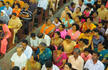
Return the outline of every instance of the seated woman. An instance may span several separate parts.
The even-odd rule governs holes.
[[[64,49],[64,51],[67,55],[67,56],[71,55],[76,44],[76,42],[71,40],[71,38],[68,34],[65,38],[65,39],[62,44]]]
[[[84,32],[88,29],[92,30],[96,28],[96,27],[92,22],[92,18],[90,17],[88,17],[86,22],[84,23],[83,24],[81,28],[82,28],[81,31]]]
[[[87,44],[88,46],[88,39],[81,39],[77,42],[79,43],[75,46],[75,48],[79,48],[82,53],[86,47],[87,48],[88,48]]]
[[[0,20],[0,41],[1,39],[0,43],[1,41],[0,53],[2,56],[5,55],[8,43],[7,39],[11,36],[11,32],[9,30],[8,26],[4,23],[2,23],[4,22]]]
[[[61,24],[58,29],[55,30],[55,32],[58,31],[60,32],[60,35],[62,39],[65,39],[66,34],[67,36],[67,30],[66,32],[65,25],[63,24]]]
[[[1,10],[0,19],[1,20],[6,24],[8,25],[9,17],[5,11],[3,10]]]
[[[63,69],[64,64],[65,64],[68,57],[67,57],[66,53],[63,52],[63,47],[58,47],[58,49],[53,52],[53,60],[55,65],[56,65],[61,69]]]
[[[12,42],[13,40],[13,44],[14,44],[15,36],[18,31],[22,26],[21,20],[16,16],[16,13],[13,13],[11,19],[9,20],[8,27],[14,31],[13,38]]]
[[[40,30],[40,33],[44,33],[48,35],[50,35],[54,32],[55,28],[55,26],[56,25],[52,24],[50,19],[47,19],[46,21],[42,26]]]
[[[59,33],[58,31],[54,33],[54,37],[52,37],[51,41],[51,45],[54,46],[55,49],[58,50],[56,49],[60,46],[63,41],[62,37],[61,39],[60,36],[60,31]]]
[[[41,65],[38,61],[38,58],[32,55],[32,57],[27,61],[26,65],[25,70],[41,70]]]
[[[52,51],[48,48],[46,48],[46,44],[44,43],[40,43],[38,50],[36,52],[36,56],[38,57],[39,61],[42,65],[46,63],[47,62],[45,61],[52,60]]]
[[[86,49],[85,47],[84,52],[81,53],[81,56],[85,62],[90,59],[92,58],[92,56],[89,49],[87,47]]]
[[[74,20],[76,16],[81,16],[82,15],[81,10],[81,8],[79,7],[77,7],[75,12],[73,12],[72,16]]]
[[[81,32],[79,30],[79,25],[75,24],[73,24],[72,27],[72,29],[69,29],[67,33],[70,37],[71,36],[72,41],[73,40],[77,40],[79,37]]]
[[[21,11],[20,6],[17,2],[17,4],[15,4],[12,12],[17,14],[18,17]]]
[[[66,29],[70,28],[71,26],[74,22],[74,19],[73,21],[72,17],[70,13],[66,13],[66,17],[62,19],[62,23],[65,25]]]

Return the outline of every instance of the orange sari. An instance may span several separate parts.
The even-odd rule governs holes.
[[[48,26],[46,24],[42,24],[44,25],[41,27],[40,33],[44,33],[47,34],[52,33],[55,29],[55,25],[51,24],[52,25]]]
[[[18,9],[18,10],[14,8],[13,10],[14,11],[12,12],[17,14],[18,17],[21,11],[21,9]]]

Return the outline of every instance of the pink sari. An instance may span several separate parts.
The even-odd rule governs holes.
[[[5,34],[5,36],[1,41],[1,46],[0,51],[3,55],[4,53],[5,55],[7,46],[8,42],[7,39],[11,36],[11,32],[10,32],[8,27],[5,23],[3,26],[3,30]],[[6,35],[6,33],[7,33],[7,34]]]
[[[53,55],[53,58],[56,58],[54,60],[54,64],[58,66],[58,67],[62,65],[63,64],[63,60],[67,60],[68,58],[66,54],[66,53],[63,52],[60,56],[57,56],[56,50]],[[63,68],[59,69],[62,70],[62,69]]]
[[[56,29],[55,32],[59,31],[62,39],[65,39],[66,34],[67,36],[67,31],[65,29],[62,31],[61,31],[58,29]]]

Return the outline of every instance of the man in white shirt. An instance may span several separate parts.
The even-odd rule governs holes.
[[[58,67],[51,62],[53,61],[48,61],[43,65],[41,70],[60,70],[59,67]]]
[[[84,68],[88,68],[90,70],[105,70],[105,68],[103,64],[99,59],[98,61],[99,55],[99,53],[95,52],[93,52],[92,59],[88,60],[85,64]]]
[[[24,54],[26,55],[27,59],[30,59],[32,55],[33,51],[31,47],[28,45],[28,41],[27,40],[23,40],[22,42],[22,46],[24,50]]]
[[[80,7],[81,8],[81,12],[83,12],[85,10],[86,6],[86,4],[85,6],[82,0],[79,0],[78,3],[78,5],[77,3],[74,11],[76,11],[76,8]]]
[[[42,42],[46,44],[48,48],[49,45],[50,46],[51,39],[48,35],[41,33],[39,33],[38,36],[39,40],[39,44]]]
[[[72,68],[76,69],[77,70],[83,70],[84,61],[82,57],[80,55],[80,50],[77,48],[75,48],[73,52],[73,55],[69,56],[68,62],[72,64]]]
[[[18,47],[17,50],[18,51],[14,53],[11,58],[12,63],[12,67],[17,66],[21,69],[19,70],[23,70],[25,67],[27,61],[27,57],[26,56],[23,52],[23,48],[22,47]]]
[[[34,34],[36,33],[32,33],[30,39],[30,45],[35,52],[36,50],[39,45],[39,38]]]

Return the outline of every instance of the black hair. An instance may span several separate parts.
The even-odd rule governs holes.
[[[58,37],[62,37],[60,35],[60,32],[58,31],[56,32],[54,33],[56,33],[60,36]]]
[[[104,46],[104,43],[100,42],[99,41],[98,45],[101,44]]]
[[[61,24],[62,28],[65,28],[65,25],[63,24]]]
[[[28,41],[24,39],[23,41],[22,39],[22,42],[28,44]]]
[[[72,64],[67,62],[68,63],[65,63],[66,66],[67,64],[69,68],[72,69]]]
[[[21,69],[17,66],[15,66],[11,69],[14,70],[19,70]]]
[[[65,39],[71,39],[71,38],[68,34],[67,36],[66,34]]]
[[[75,5],[75,3],[73,2],[71,2],[71,6]]]
[[[31,33],[31,37],[35,37],[36,36],[35,33]]]
[[[80,9],[81,12],[81,8],[80,7],[76,7]]]
[[[99,30],[97,29],[93,29],[94,32],[98,32],[99,34]]]
[[[93,4],[88,3],[87,6],[90,8],[94,7],[91,5]]]
[[[83,70],[90,70],[88,68],[84,68]]]
[[[98,52],[94,51],[92,51],[92,56],[93,54],[93,53],[98,55],[96,56],[100,56],[100,54]]]
[[[87,46],[89,42],[89,40],[87,39],[81,39],[78,41],[83,41],[83,44],[84,42]]]
[[[90,15],[89,17],[86,18],[89,19],[91,20],[89,21],[93,21],[93,19]],[[87,21],[87,20],[86,19],[86,21]]]
[[[92,30],[88,29],[83,33],[87,33],[92,32],[90,31]]]
[[[5,5],[4,1],[0,1],[3,5]]]
[[[0,19],[0,24],[5,24],[3,21],[3,20]]]
[[[85,53],[86,51],[89,52],[91,51],[87,48],[85,48],[84,51]]]
[[[12,13],[12,15],[16,16],[17,14],[16,13]]]
[[[62,22],[59,17],[56,17],[59,22]]]
[[[73,19],[70,13],[67,13],[68,17],[71,19]]]
[[[61,46],[58,46],[57,50],[65,51],[63,50],[65,49]]]
[[[72,24],[72,26],[76,26],[76,30],[79,30],[79,25],[77,24]]]
[[[47,43],[42,42],[39,44],[44,47],[48,46],[45,44]]]
[[[20,8],[20,4],[18,3],[17,2],[14,6],[14,8],[16,4],[18,7],[19,8]]]
[[[39,33],[37,36],[40,38],[42,38],[44,36],[43,33]]]
[[[52,65],[52,61],[48,60],[48,62],[47,60],[45,64],[46,68],[51,68],[53,64]]]
[[[6,2],[9,6],[10,2],[9,1]]]

